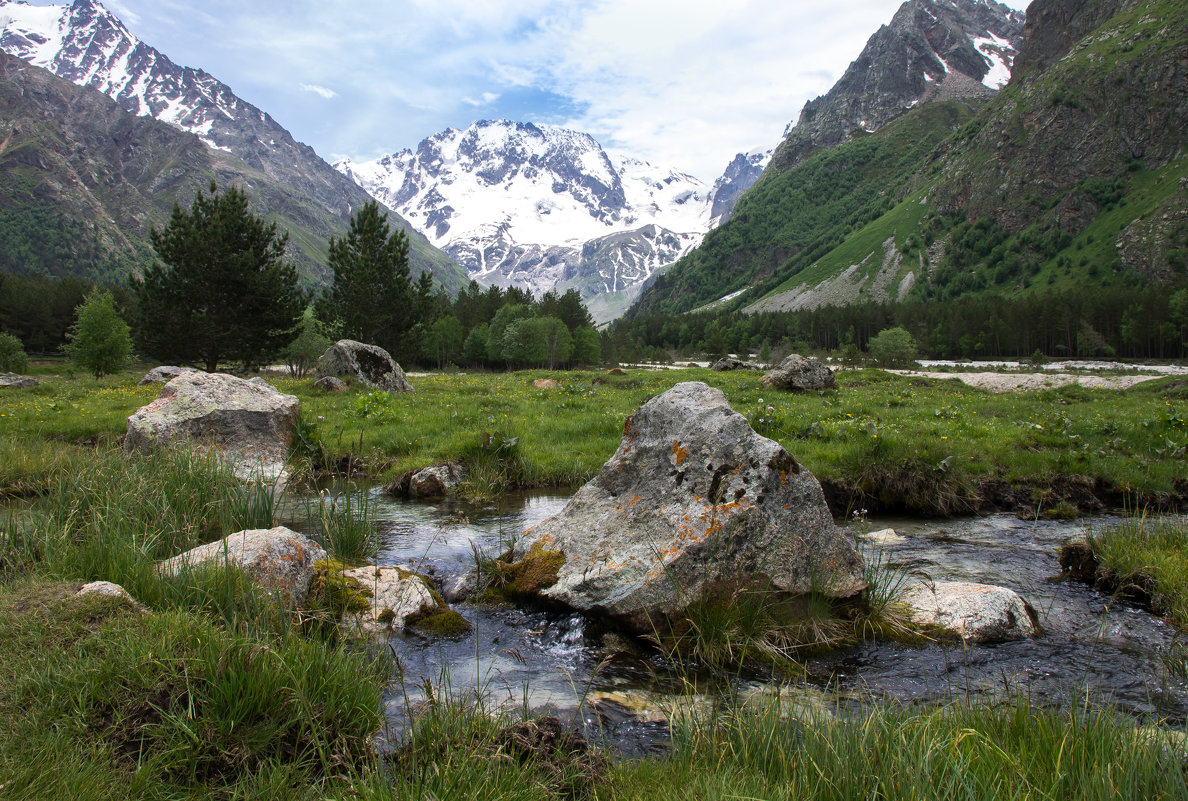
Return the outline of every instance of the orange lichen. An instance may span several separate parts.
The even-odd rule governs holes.
[[[674,441],[672,447],[672,452],[675,458],[676,465],[680,467],[688,456],[688,449],[681,446],[680,441]]]

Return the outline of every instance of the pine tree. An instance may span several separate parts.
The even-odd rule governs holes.
[[[175,205],[165,229],[151,231],[152,242],[163,263],[155,263],[145,271],[143,280],[133,282],[141,305],[140,346],[146,354],[167,362],[201,365],[211,373],[222,363],[237,361],[253,367],[271,360],[294,338],[305,304],[294,267],[284,259],[289,234],[278,234],[276,223],[269,223],[249,212],[247,195],[236,186],[220,194],[212,181],[209,195],[199,192],[188,212]]]
[[[351,219],[346,237],[330,240],[329,265],[333,273],[332,284],[316,304],[319,317],[339,330],[343,337],[382,346],[394,354],[405,350],[400,340],[420,321],[419,284],[416,288],[409,279],[408,238],[403,230],[391,231],[386,212],[381,215],[377,202],[369,201]]]

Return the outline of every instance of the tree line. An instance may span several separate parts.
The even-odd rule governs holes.
[[[934,358],[1029,357],[1038,352],[1049,357],[1103,357],[1171,359],[1188,357],[1188,283],[1138,287],[1085,287],[1069,290],[1044,290],[1016,296],[994,295],[969,296],[943,302],[922,299],[900,303],[865,303],[790,312],[774,312],[746,315],[731,311],[690,314],[657,314],[617,321],[605,335],[607,359],[632,360],[698,354],[716,355],[760,350],[764,345],[792,350],[818,351],[867,350],[869,341],[885,329],[904,328],[917,342],[922,356]]]
[[[175,205],[169,221],[149,236],[158,258],[130,281],[99,300],[94,285],[80,279],[0,274],[0,328],[32,352],[82,352],[75,340],[79,317],[92,299],[129,321],[137,351],[150,359],[213,370],[233,363],[249,369],[284,358],[297,373],[306,369],[334,339],[348,338],[382,346],[403,364],[554,368],[601,362],[601,342],[578,292],[548,293],[537,300],[527,291],[471,284],[452,299],[425,273],[415,280],[410,277],[408,237],[402,229],[393,230],[374,200],[353,214],[346,234],[329,242],[330,285],[320,292],[305,293],[299,285],[296,270],[286,257],[288,235],[249,211],[247,195],[238,186],[220,192],[212,181],[209,192],[199,192],[187,210]]]

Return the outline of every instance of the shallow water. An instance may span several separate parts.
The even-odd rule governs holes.
[[[1062,543],[1087,531],[1084,523],[1024,521],[1007,515],[940,521],[873,519],[851,529],[868,559],[881,559],[891,573],[907,580],[965,580],[1012,587],[1032,604],[1044,630],[1032,640],[993,644],[870,642],[807,660],[808,682],[823,689],[842,707],[860,707],[877,699],[913,702],[967,697],[994,698],[1025,692],[1038,702],[1091,698],[1143,718],[1155,718],[1182,725],[1188,715],[1188,682],[1168,674],[1161,656],[1176,640],[1176,631],[1153,615],[1076,582],[1058,580],[1057,552]],[[506,607],[477,607],[464,603],[455,606],[474,626],[469,636],[431,639],[412,634],[394,637],[389,646],[404,678],[387,695],[388,714],[398,727],[409,704],[423,699],[426,685],[482,699],[489,707],[576,710],[588,690],[679,692],[690,674],[644,645],[607,632],[580,616]],[[502,552],[522,529],[560,511],[570,496],[546,493],[507,494],[496,503],[478,506],[450,500],[427,504],[395,500],[373,491],[371,512],[378,526],[381,564],[405,563],[442,581],[473,568],[475,550],[491,556]],[[664,729],[625,718],[609,719],[583,710],[583,718],[630,752],[653,747]],[[893,543],[878,546],[863,534],[888,527],[897,531]],[[758,677],[750,675],[735,683],[754,683]],[[726,692],[733,688],[719,685],[709,692]],[[1097,518],[1090,525],[1104,526],[1110,521]]]

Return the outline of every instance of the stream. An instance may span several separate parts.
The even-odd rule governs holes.
[[[891,575],[905,579],[962,580],[1006,586],[1018,591],[1037,611],[1042,630],[1033,640],[973,645],[952,641],[912,644],[875,640],[806,659],[807,686],[839,711],[888,700],[905,703],[971,698],[991,701],[1025,693],[1036,703],[1079,701],[1111,705],[1135,717],[1183,726],[1188,715],[1188,680],[1168,669],[1168,652],[1181,646],[1176,630],[1152,614],[1077,582],[1058,580],[1057,552],[1063,542],[1110,523],[1107,517],[1078,522],[1026,521],[1007,514],[986,517],[936,520],[877,518],[850,527],[867,559],[880,559]],[[471,634],[454,638],[428,638],[412,633],[394,637],[389,645],[400,675],[384,699],[393,729],[402,729],[409,705],[425,699],[426,688],[479,700],[489,709],[552,711],[567,717],[580,709],[586,727],[628,754],[662,748],[667,728],[653,716],[626,713],[627,699],[658,698],[688,690],[689,672],[645,645],[606,630],[579,615],[462,603],[454,606],[473,625]],[[497,556],[521,530],[561,511],[569,493],[509,493],[493,503],[474,505],[450,498],[431,503],[402,501],[375,490],[370,491],[370,514],[378,529],[379,564],[406,564],[441,581],[474,568],[476,550]],[[698,693],[718,696],[762,685],[761,675],[742,675],[710,685],[698,681]],[[586,697],[619,699],[622,704],[578,705]],[[864,533],[892,527],[896,535],[874,541]]]

